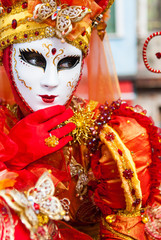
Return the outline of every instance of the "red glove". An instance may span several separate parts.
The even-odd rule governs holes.
[[[68,142],[72,140],[72,136],[64,136],[71,132],[75,128],[75,124],[69,123],[62,127],[52,130],[54,128],[68,119],[72,117],[73,113],[71,109],[66,110],[64,106],[55,106],[40,110],[39,110],[29,115],[17,123],[11,130],[8,136],[17,144],[18,148],[18,152],[13,159],[6,162],[7,167],[17,170],[22,169],[30,163],[40,158],[56,151],[60,149],[65,146]],[[56,136],[59,140],[58,144],[54,147],[50,147],[45,144],[45,140],[51,135]]]

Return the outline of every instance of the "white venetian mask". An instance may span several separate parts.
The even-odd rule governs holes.
[[[13,44],[13,49],[11,57],[12,58],[12,62],[13,80],[17,90],[20,95],[29,107],[34,111],[45,108],[55,105],[64,105],[67,103],[76,87],[80,76],[82,61],[82,51],[68,43],[62,43],[60,39],[54,38],[49,38],[47,39],[38,40],[28,43],[23,43]]]

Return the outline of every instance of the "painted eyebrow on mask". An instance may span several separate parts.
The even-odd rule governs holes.
[[[80,56],[78,55],[74,55],[72,56],[68,56],[64,58],[63,58],[58,62],[57,69],[58,71],[71,69],[75,67],[80,61]]]
[[[37,51],[36,50],[27,48],[28,49],[19,49],[20,54],[19,55],[20,59],[27,63],[37,67],[40,67],[44,69],[45,72],[46,67],[46,63],[47,65],[45,57],[40,53]]]

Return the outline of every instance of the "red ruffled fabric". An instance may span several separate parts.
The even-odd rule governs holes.
[[[113,239],[117,240],[124,239],[129,236],[131,240],[132,239],[143,240],[147,240],[146,235],[145,237],[144,231],[145,225],[142,223],[141,218],[142,217],[131,217],[117,216],[117,218],[115,222],[111,224],[110,225],[111,229],[112,229],[116,232],[111,231],[105,226],[101,225],[101,236],[102,236],[101,240],[105,240],[108,239],[112,240]],[[123,234],[121,237],[120,234]]]
[[[133,153],[132,156],[135,163],[138,177],[140,181],[142,192],[143,197],[142,202],[143,206],[145,206],[150,193],[150,176],[149,172],[148,167],[151,163],[151,148],[149,142],[149,137],[145,129],[134,119],[130,117],[113,116],[111,121],[109,123],[117,132],[128,149]],[[105,146],[102,146],[102,150],[92,157],[92,168],[96,178],[100,180],[100,181],[95,192],[95,201],[105,215],[109,214],[110,212],[109,208],[116,209],[125,209],[126,207],[125,203],[124,192],[121,186],[120,176],[118,171],[116,162],[115,162]],[[131,123],[126,123],[129,121]]]
[[[141,126],[145,128],[148,134],[150,146],[151,148],[151,163],[148,168],[150,175],[150,194],[148,200],[148,204],[152,204],[155,200],[159,202],[161,205],[161,199],[159,196],[159,191],[158,187],[160,186],[161,182],[161,171],[157,171],[161,168],[161,129],[155,126],[153,120],[149,117],[145,116],[146,112],[142,107],[137,105],[135,108],[131,107],[129,107],[127,103],[123,103],[125,104],[121,104],[120,108],[116,109],[113,114],[114,116],[117,115],[134,118]]]

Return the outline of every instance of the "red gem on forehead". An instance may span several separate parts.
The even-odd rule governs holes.
[[[18,20],[14,19],[12,21],[12,28],[15,29],[17,28],[17,21]]]
[[[25,1],[22,5],[23,10],[24,9],[28,7],[28,3],[26,2]]]
[[[56,53],[56,48],[53,48],[51,51],[54,56]]]

